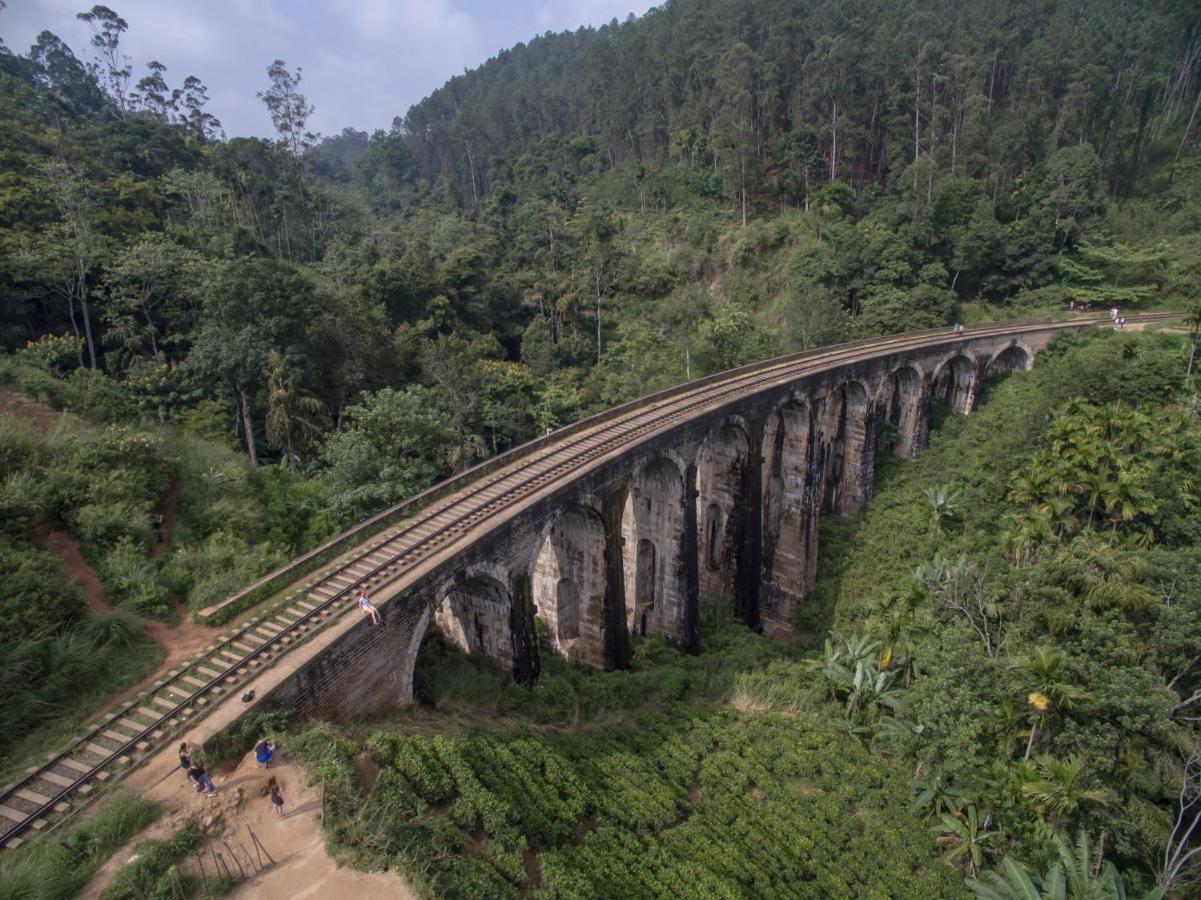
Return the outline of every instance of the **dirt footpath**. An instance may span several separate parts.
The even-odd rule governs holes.
[[[402,900],[416,896],[396,873],[363,873],[338,867],[325,852],[321,820],[321,787],[308,784],[303,768],[287,759],[286,748],[268,770],[258,769],[251,751],[233,771],[215,774],[216,795],[209,797],[197,794],[179,766],[175,748],[167,747],[127,780],[124,786],[171,810],[166,817],[121,851],[98,873],[81,896],[97,898],[123,865],[127,864],[134,844],[149,837],[161,839],[170,835],[188,819],[199,822],[205,833],[204,860],[211,871],[212,851],[217,851],[237,875],[237,863],[229,862],[231,852],[249,873],[258,865],[248,826],[276,863],[237,885],[231,897],[290,900],[294,898],[334,898],[340,900]],[[267,780],[272,774],[282,786],[285,802],[283,819],[277,817],[265,792]]]

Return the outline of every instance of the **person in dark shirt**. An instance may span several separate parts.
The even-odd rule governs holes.
[[[273,775],[269,780],[267,785],[270,798],[277,816],[282,819],[284,816],[283,810],[284,800],[282,789]]]
[[[214,783],[203,765],[198,761],[193,760],[188,770],[189,777],[193,779],[198,793],[204,793],[208,795],[213,795],[216,791]]]

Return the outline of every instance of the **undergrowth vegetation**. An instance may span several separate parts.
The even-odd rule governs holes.
[[[123,867],[102,894],[102,900],[174,900],[178,898],[211,897],[221,896],[229,886],[228,878],[220,877],[210,881],[182,868],[180,863],[196,849],[203,839],[203,834],[195,822],[187,822],[167,840],[142,841],[135,847],[131,862]]]
[[[1195,710],[1201,686],[1201,556],[1197,552],[1201,425],[1191,403],[1179,403],[1188,349],[1171,335],[1094,334],[1059,339],[1030,373],[989,386],[984,404],[967,418],[950,417],[931,433],[930,448],[915,461],[880,460],[876,496],[858,518],[823,521],[818,586],[802,621],[830,620],[835,634],[815,663],[838,697],[849,697],[859,655],[867,673],[884,671],[896,702],[888,716],[903,726],[871,731],[871,747],[912,767],[921,792],[920,814],[971,853],[959,857],[969,875],[980,875],[1009,854],[1042,873],[1060,857],[1056,843],[1091,838],[1124,875],[1128,887],[1187,886],[1189,869],[1166,867],[1163,860],[1182,840],[1192,815],[1175,822],[1179,804],[1197,795]]]
[[[802,665],[795,651],[728,622],[710,622],[703,655],[684,657],[657,638],[639,639],[634,667],[626,672],[590,673],[550,660],[532,692],[508,683],[482,662],[427,645],[419,669],[424,699],[438,710],[435,718],[422,708],[381,729],[346,737],[323,725],[288,739],[326,789],[328,842],[340,858],[362,867],[396,867],[438,897],[506,897],[528,892],[547,897],[690,896],[953,897],[964,893],[955,875],[938,864],[933,837],[908,827],[909,786],[905,774],[826,721],[816,694],[797,695],[789,712],[772,712],[774,698],[747,674],[797,672]],[[363,784],[354,774],[365,754],[380,770],[373,784]]]
[[[99,372],[60,380],[30,361],[36,354],[0,360],[0,379],[53,407],[72,411],[63,415],[21,416],[0,411],[0,642],[0,773],[23,765],[30,752],[44,753],[48,734],[38,728],[49,723],[60,732],[74,728],[97,705],[152,671],[164,652],[141,631],[137,615],[175,621],[179,603],[193,611],[218,601],[326,535],[332,526],[320,520],[316,486],[278,468],[253,468],[195,415],[172,427],[141,418]],[[100,578],[111,613],[91,610],[62,560],[36,536],[61,531],[77,542],[84,559]],[[165,546],[157,546],[153,519],[171,514]]]
[[[62,834],[36,839],[18,853],[7,852],[0,856],[0,897],[28,900],[54,900],[77,895],[100,865],[120,847],[157,818],[159,809],[135,794],[121,793],[106,801],[92,818]]]

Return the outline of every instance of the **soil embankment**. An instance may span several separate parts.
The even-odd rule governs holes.
[[[197,794],[176,764],[174,749],[169,746],[127,780],[124,785],[167,809],[166,816],[116,854],[96,875],[81,896],[96,899],[132,856],[136,843],[148,839],[164,840],[190,820],[199,823],[206,836],[199,852],[183,863],[186,870],[200,874],[197,856],[203,857],[210,869],[214,851],[237,873],[239,862],[248,877],[237,885],[230,896],[245,898],[306,898],[353,897],[357,900],[405,900],[415,895],[397,873],[365,873],[339,867],[324,851],[320,785],[310,785],[302,768],[288,759],[284,747],[279,761],[266,771],[258,768],[249,752],[232,771],[216,773],[217,794],[211,797]],[[269,776],[277,777],[285,796],[284,819],[276,816],[265,790]],[[259,840],[262,850],[256,850],[250,832]]]

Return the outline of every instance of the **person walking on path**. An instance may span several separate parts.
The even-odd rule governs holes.
[[[358,604],[363,614],[370,616],[374,625],[382,624],[378,611],[371,603],[366,590],[361,590],[358,597]]]
[[[189,777],[192,778],[196,785],[196,789],[198,793],[204,793],[210,796],[216,793],[216,788],[211,778],[208,774],[204,766],[198,761],[193,760],[188,770]]]
[[[273,742],[265,738],[256,743],[254,750],[257,765],[264,768],[269,768],[274,752],[275,746]]]
[[[282,793],[282,789],[273,775],[269,780],[267,785],[270,799],[275,811],[277,817],[281,819],[285,817],[283,812],[284,798]]]

